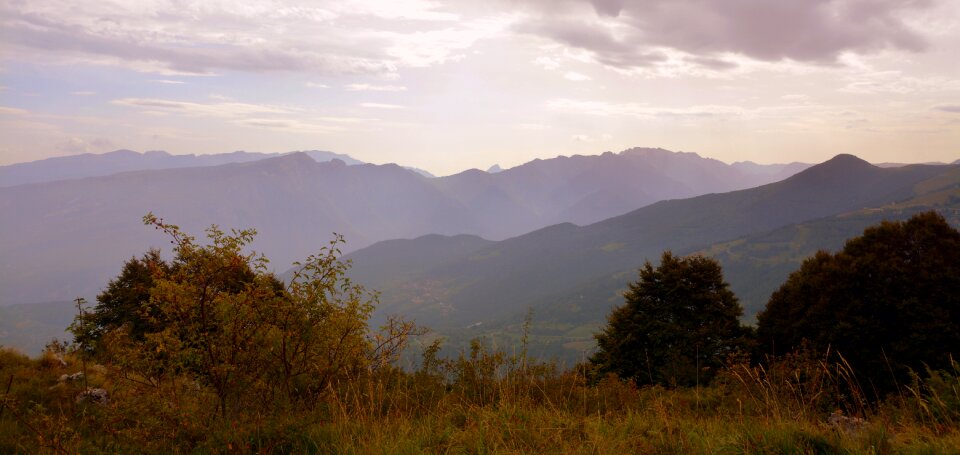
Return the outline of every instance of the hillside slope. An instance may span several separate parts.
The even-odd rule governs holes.
[[[234,163],[250,162],[284,155],[280,153],[263,153],[238,151],[230,153],[196,155],[192,154],[175,155],[162,151],[150,151],[143,153],[127,150],[117,150],[112,152],[100,154],[87,153],[83,154],[50,158],[24,163],[0,166],[0,187],[111,175],[122,172],[213,166]],[[364,164],[347,155],[324,151],[313,150],[304,152],[319,163],[339,159],[349,165]]]
[[[644,258],[632,258],[625,267],[588,279],[584,276],[535,275],[535,270],[544,269],[559,256],[539,249],[548,245],[555,249],[566,249],[572,236],[594,228],[562,224],[501,243],[467,235],[446,236],[429,235],[410,240],[387,240],[348,255],[356,263],[351,276],[370,287],[384,291],[379,317],[391,313],[400,313],[436,328],[454,350],[474,336],[492,336],[503,347],[519,342],[521,317],[531,307],[535,311],[530,353],[560,357],[571,362],[580,359],[583,350],[593,347],[592,333],[602,323],[611,306],[623,303],[619,292],[636,277],[636,270]],[[796,223],[703,246],[675,248],[678,254],[697,252],[719,258],[724,268],[725,276],[746,307],[748,321],[763,305],[771,292],[816,249],[838,250],[846,239],[860,234],[864,228],[885,219],[904,219],[921,210],[937,209],[953,224],[960,227],[960,166],[935,168],[917,168],[903,175],[887,176],[891,182],[911,181],[935,174],[914,184],[888,188],[890,194],[901,192],[910,196],[894,201]],[[0,344],[14,346],[34,353],[51,338],[64,336],[63,330],[76,310],[68,300],[60,303],[18,305],[0,308]],[[597,262],[615,257],[618,251],[637,247],[624,241],[600,240],[600,259],[586,255],[582,259]],[[523,285],[536,278],[549,284],[541,294],[529,296],[526,300],[509,300],[524,290]],[[526,262],[505,267],[504,271],[483,267],[505,256],[525,258]],[[474,318],[463,321],[463,305],[478,305]],[[597,225],[635,223],[629,216]],[[660,251],[653,245],[647,258],[656,260]],[[510,274],[524,273],[525,279],[510,281]],[[503,283],[516,284],[516,288],[503,287]],[[676,200],[666,205],[684,204]],[[771,195],[779,192],[766,188]]]
[[[946,166],[911,166],[893,169],[881,169],[850,155],[842,155],[780,182],[751,189],[679,200],[663,201],[626,214],[583,227],[561,224],[495,243],[470,253],[448,256],[442,264],[405,283],[407,287],[431,289],[429,296],[415,296],[419,301],[430,302],[430,296],[444,297],[410,314],[428,324],[439,326],[465,326],[478,323],[491,323],[507,315],[521,314],[530,306],[543,306],[553,302],[565,302],[566,306],[602,305],[586,317],[595,320],[607,310],[611,296],[633,278],[634,270],[646,260],[656,260],[664,249],[684,254],[706,248],[713,244],[756,235],[799,223],[912,198],[918,194],[915,185],[954,169]],[[409,293],[398,293],[387,285],[388,270],[374,268],[375,255],[365,251],[355,262],[353,277],[383,291],[385,311],[396,305],[411,306]],[[449,310],[441,314],[428,310],[440,304]]]
[[[690,153],[675,153],[657,149],[633,149],[620,153],[539,160],[494,174],[474,170],[443,178],[429,178],[396,165],[348,165],[340,159],[317,163],[331,157],[328,152],[293,153],[244,163],[123,172],[104,176],[0,187],[0,254],[5,260],[0,267],[0,305],[93,297],[129,258],[166,241],[139,224],[142,216],[149,210],[197,235],[214,223],[226,228],[255,228],[261,233],[253,247],[265,253],[279,270],[317,250],[336,232],[344,235],[350,251],[390,238],[413,238],[432,233],[446,235],[469,234],[491,239],[504,239],[562,221],[592,222],[660,200],[727,190],[779,175],[786,167],[771,165],[742,172],[734,167]],[[84,170],[103,160],[117,166],[123,163],[195,163],[223,159],[251,160],[259,154],[173,156],[162,153],[121,152],[46,160],[34,163]]]

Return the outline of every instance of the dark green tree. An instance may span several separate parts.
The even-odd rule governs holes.
[[[125,262],[120,274],[109,282],[107,286],[97,297],[97,303],[91,311],[79,316],[71,329],[78,345],[85,346],[88,352],[96,354],[102,352],[102,338],[107,332],[124,327],[132,339],[140,341],[145,334],[159,331],[171,321],[166,321],[157,306],[150,304],[151,292],[158,279],[166,279],[182,272],[187,272],[186,267],[195,267],[179,256],[168,262],[162,258],[159,250],[151,249],[140,258],[134,257]],[[205,283],[207,291],[214,293],[220,292],[239,293],[255,280],[256,274],[249,264],[244,262],[220,269]],[[270,285],[279,296],[283,291],[283,283],[269,274]],[[202,250],[195,254],[211,256],[209,252]]]
[[[745,343],[745,332],[737,319],[743,312],[737,298],[723,279],[721,267],[716,260],[702,256],[676,257],[670,252],[664,252],[659,267],[655,267],[648,261],[639,272],[639,281],[629,285],[629,290],[624,295],[627,303],[615,309],[608,317],[608,324],[604,331],[595,335],[600,350],[592,356],[591,361],[599,374],[613,373],[641,384],[657,384],[675,386],[686,386],[707,382],[726,358]]]
[[[215,414],[224,417],[246,412],[279,412],[292,406],[312,407],[338,387],[367,377],[395,363],[410,337],[424,332],[411,323],[392,316],[378,331],[371,331],[367,324],[378,296],[346,278],[349,262],[340,259],[340,235],[297,267],[287,284],[268,271],[266,257],[247,250],[256,233],[252,230],[225,231],[211,225],[204,243],[149,213],[143,221],[173,238],[173,260],[164,263],[157,251],[150,251],[141,259],[128,260],[119,276],[111,282],[92,312],[81,314],[70,328],[81,347],[95,342],[97,357],[115,370],[119,387],[129,387],[129,394],[154,396],[167,407],[187,406],[183,393],[215,396]]]
[[[763,350],[779,354],[794,350],[805,338],[815,350],[839,352],[853,367],[863,388],[871,387],[880,393],[895,390],[897,382],[909,381],[909,369],[922,373],[928,366],[935,369],[949,367],[950,355],[960,354],[960,233],[935,212],[926,212],[914,216],[905,222],[885,222],[865,230],[862,236],[849,240],[841,252],[834,254],[821,251],[805,261],[772,296],[763,312],[758,315],[758,334]]]
[[[109,282],[106,288],[97,297],[97,304],[92,311],[80,316],[72,328],[76,342],[93,352],[100,352],[99,343],[106,332],[128,325],[130,336],[140,341],[144,334],[157,329],[151,321],[151,315],[147,314],[150,292],[154,285],[154,276],[166,276],[172,268],[162,258],[159,250],[151,249],[140,258],[133,257],[124,264],[120,274]]]

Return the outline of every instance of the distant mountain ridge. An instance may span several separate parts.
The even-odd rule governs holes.
[[[416,238],[426,234],[470,234],[497,241],[560,222],[587,224],[661,200],[727,191],[777,177],[780,167],[748,176],[728,165],[690,153],[675,153],[660,149],[632,149],[616,154],[564,157],[532,162],[494,174],[473,170],[446,177],[428,178],[396,165],[348,165],[340,158],[320,163],[305,153],[293,153],[251,161],[212,166],[130,171],[104,176],[0,187],[0,258],[0,304],[66,300],[79,296],[91,297],[118,271],[123,261],[146,250],[150,245],[163,246],[165,241],[138,221],[149,210],[198,236],[212,223],[227,228],[257,228],[260,234],[253,248],[266,253],[281,271],[293,260],[301,259],[329,240],[332,232],[344,234],[350,251],[390,238]]]
[[[509,315],[523,314],[527,307],[547,308],[548,317],[568,311],[587,311],[588,306],[609,305],[626,283],[635,279],[635,270],[646,260],[655,260],[664,249],[685,255],[719,243],[756,235],[796,224],[872,207],[881,207],[917,197],[919,186],[940,176],[938,185],[953,191],[960,183],[955,166],[932,166],[920,165],[883,169],[850,155],[841,155],[782,181],[750,189],[677,200],[662,201],[625,214],[582,227],[562,223],[445,258],[439,265],[406,278],[401,284],[390,282],[390,272],[367,265],[376,264],[380,243],[350,255],[354,260],[353,278],[381,291],[385,313],[395,305],[429,326],[462,327],[479,322],[490,324]],[[594,318],[605,313],[607,306],[588,311]]]
[[[234,163],[250,162],[283,155],[283,153],[268,153],[237,151],[230,153],[196,155],[192,154],[176,155],[163,151],[149,151],[142,153],[124,149],[100,154],[89,153],[49,158],[31,162],[0,166],[0,186],[12,186],[31,183],[40,183],[60,180],[104,176],[122,172],[212,166]],[[349,165],[365,164],[347,155],[317,150],[303,151],[317,162],[322,162],[338,159]]]
[[[810,166],[797,163],[789,165],[756,165],[750,170],[687,152],[674,152],[657,148],[633,148],[617,153],[608,152],[592,156],[561,156],[547,160],[537,159],[519,166],[491,173],[474,169],[434,180],[437,186],[463,204],[488,214],[487,223],[478,233],[486,238],[502,238],[557,223],[587,224],[624,213],[664,199],[676,199],[753,187],[783,179]]]
[[[583,227],[565,222],[497,242],[472,235],[410,235],[413,240],[386,240],[347,255],[355,263],[350,275],[358,282],[383,292],[378,317],[397,312],[438,330],[454,351],[472,336],[489,336],[506,345],[517,341],[523,316],[529,307],[535,309],[531,346],[532,355],[555,355],[572,362],[593,346],[592,336],[611,306],[622,303],[619,292],[636,277],[636,268],[668,248],[678,254],[703,253],[720,259],[726,276],[751,315],[761,307],[772,290],[808,255],[820,248],[834,249],[869,225],[884,219],[903,219],[921,210],[937,209],[955,226],[960,226],[960,166],[910,166],[883,170],[846,154],[780,182],[744,190],[661,202]],[[0,343],[35,350],[52,336],[63,337],[62,327],[74,312],[68,298],[83,296],[90,298],[119,271],[121,261],[167,240],[138,224],[145,205],[196,235],[213,220],[225,227],[258,227],[262,234],[254,246],[266,252],[281,271],[286,263],[270,250],[286,251],[299,259],[330,238],[323,224],[331,212],[353,220],[380,213],[357,226],[378,226],[388,233],[400,221],[412,232],[426,225],[442,230],[452,226],[435,224],[428,211],[405,216],[418,205],[396,207],[400,201],[376,195],[438,194],[430,180],[397,166],[347,166],[339,160],[320,164],[301,154],[254,162],[204,168],[133,172],[106,177],[0,189],[0,209],[33,220],[0,219],[0,293],[8,304],[18,291],[25,302],[61,295],[61,303],[0,307]],[[251,221],[280,218],[287,223],[265,226]],[[462,207],[457,200],[439,195],[446,208]],[[334,203],[347,196],[354,203],[344,207]],[[43,210],[31,214],[13,203]],[[131,191],[118,196],[117,187]],[[437,219],[450,221],[449,213]]]

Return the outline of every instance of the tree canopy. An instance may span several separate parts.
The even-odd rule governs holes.
[[[702,256],[676,257],[670,252],[664,252],[659,266],[655,267],[648,261],[639,271],[639,281],[630,284],[625,296],[625,304],[614,309],[608,317],[608,324],[602,332],[595,335],[600,349],[590,360],[601,374],[610,373],[633,380],[639,384],[690,385],[707,381],[726,358],[744,343],[744,330],[737,321],[743,311],[735,295],[723,279],[720,265],[716,260]]]
[[[235,230],[228,233],[214,226],[207,230],[207,244],[202,244],[176,227],[150,214],[143,221],[170,236],[174,247],[174,259],[167,264],[156,250],[127,262],[119,276],[110,282],[92,313],[82,314],[72,326],[77,343],[95,353],[101,361],[117,369],[120,376],[141,393],[176,396],[186,384],[197,384],[201,393],[209,393],[220,415],[226,415],[244,407],[275,408],[282,405],[311,404],[339,382],[349,382],[394,360],[410,335],[418,331],[413,324],[393,319],[379,332],[371,332],[366,324],[376,302],[376,295],[351,282],[345,275],[350,264],[339,259],[341,236],[297,266],[291,281],[285,285],[267,270],[265,256],[246,251],[256,232],[252,230]]]
[[[833,254],[822,251],[804,262],[771,297],[765,310],[758,315],[758,334],[764,350],[780,354],[795,349],[806,339],[814,349],[838,351],[853,367],[863,381],[868,381],[879,392],[890,391],[897,383],[907,380],[909,368],[922,373],[927,366],[934,368],[948,368],[951,356],[960,352],[960,233],[935,212],[924,212],[916,215],[904,222],[885,222],[865,230],[863,235],[849,240],[842,251]]]
[[[140,258],[133,257],[124,264],[120,274],[109,282],[106,288],[97,297],[97,304],[93,312],[80,315],[73,328],[76,342],[86,347],[89,352],[101,352],[100,343],[105,333],[127,325],[131,338],[142,339],[144,334],[157,328],[148,326],[150,320],[142,312],[148,308],[151,290],[154,284],[154,275],[163,276],[170,272],[170,265],[162,259],[159,249],[151,249]]]

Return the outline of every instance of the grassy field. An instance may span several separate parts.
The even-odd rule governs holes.
[[[308,408],[281,402],[257,402],[224,416],[217,413],[210,393],[204,385],[174,380],[167,384],[140,383],[136,377],[121,377],[111,366],[82,364],[74,355],[49,352],[34,360],[7,350],[0,352],[0,388],[3,406],[0,416],[0,453],[311,453],[400,454],[431,453],[732,453],[924,453],[960,453],[960,371],[929,373],[882,400],[867,396],[841,361],[806,353],[756,366],[733,361],[710,386],[695,388],[636,387],[613,377],[590,381],[582,368],[562,372],[550,363],[532,363],[478,346],[454,359],[430,358],[418,372],[386,368],[330,389],[324,401]],[[76,396],[87,387],[102,387],[110,392],[109,403],[78,402]],[[61,378],[86,369],[86,380]]]

